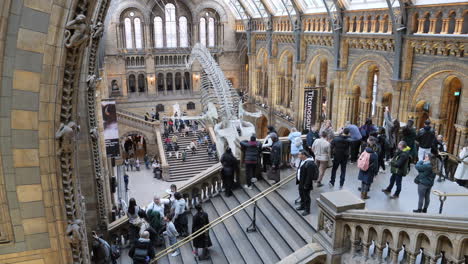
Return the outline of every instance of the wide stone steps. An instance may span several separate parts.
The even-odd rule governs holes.
[[[210,259],[205,261],[198,261],[192,254],[192,243],[188,243],[181,247],[181,254],[176,257],[166,256],[157,263],[172,264],[212,263],[217,264],[264,264],[276,263],[292,254],[312,242],[312,237],[315,231],[309,222],[296,211],[291,204],[275,191],[271,193],[257,202],[256,217],[256,232],[246,232],[247,228],[251,225],[254,213],[254,204],[215,226],[209,231],[213,246],[209,248]],[[211,222],[248,200],[271,185],[265,181],[259,181],[254,184],[253,190],[240,188],[233,191],[233,196],[225,197],[224,193],[214,196],[202,204],[204,211],[208,213]],[[189,215],[189,232],[191,230],[193,216]]]
[[[209,139],[207,144],[201,144],[193,155],[191,151],[186,149],[190,144],[193,140],[198,140],[197,136],[191,133],[188,137],[184,137],[179,134],[178,135],[177,143],[179,147],[180,156],[185,149],[187,152],[186,160],[183,162],[181,158],[177,159],[175,155],[175,151],[171,151],[171,157],[169,157],[169,152],[165,150],[166,159],[170,167],[169,172],[169,182],[183,181],[187,180],[217,163],[218,162],[214,159],[209,160],[207,148],[211,143],[211,139]],[[169,136],[171,139],[174,134],[170,132]]]

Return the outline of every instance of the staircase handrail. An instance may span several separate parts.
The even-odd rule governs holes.
[[[444,204],[448,197],[457,197],[468,196],[468,192],[464,193],[448,193],[438,190],[433,190],[432,193],[437,196],[438,196],[440,202],[439,213],[440,214],[442,214]]]
[[[133,112],[123,109],[117,109],[117,113],[119,113],[119,112],[124,114],[132,116],[137,118],[142,119],[144,120],[144,116],[142,115],[137,114]]]
[[[268,188],[236,207],[229,211],[224,214],[198,230],[181,240],[167,248],[157,254],[150,264],[156,264],[158,260],[177,249],[193,240],[197,237],[210,230],[215,226],[222,223],[226,220],[233,216],[237,213],[245,209],[249,206],[255,203],[259,200],[265,197],[279,188],[287,184],[292,180],[296,178],[296,173],[293,173],[288,176],[280,181],[272,185]]]
[[[160,124],[158,120],[158,122],[153,122],[147,121],[143,119],[136,116],[131,115],[121,112],[117,111],[117,117],[118,119],[121,118],[129,120],[138,124],[140,124],[148,128],[149,129],[151,129],[158,126]]]

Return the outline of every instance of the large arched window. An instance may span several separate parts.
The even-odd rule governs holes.
[[[188,47],[188,35],[187,22],[187,18],[185,17],[180,17],[179,20],[179,25],[180,43],[180,47]]]
[[[208,20],[208,46],[210,47],[214,47],[215,45],[215,23],[214,18],[210,17]]]
[[[139,18],[135,18],[134,20],[135,36],[135,46],[137,49],[141,49],[142,47],[142,40],[143,36],[142,31],[142,27],[141,22]]]
[[[131,49],[133,48],[132,27],[130,18],[125,18],[124,21],[125,39],[125,46],[127,49]]]
[[[163,25],[162,18],[160,17],[155,17],[154,20],[154,29],[155,47],[158,48],[162,48],[164,47],[163,34]]]
[[[166,44],[168,48],[173,48],[177,47],[177,38],[176,25],[176,21],[175,6],[172,4],[167,4],[165,7],[165,12],[166,32]]]
[[[206,19],[202,17],[203,18],[200,18],[199,28],[201,29],[199,31],[200,35],[200,44],[204,46],[206,46]]]
[[[372,80],[372,100],[371,115],[374,116],[376,111],[377,94],[378,86],[378,72],[376,69],[373,73]]]

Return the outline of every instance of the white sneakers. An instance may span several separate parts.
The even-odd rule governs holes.
[[[251,180],[252,184],[253,183],[257,182],[257,178],[253,177]]]
[[[244,185],[244,188],[246,188],[250,190],[254,189],[251,187],[253,186]]]
[[[174,257],[178,256],[180,254],[179,251],[177,251],[173,253],[172,252],[171,256]]]

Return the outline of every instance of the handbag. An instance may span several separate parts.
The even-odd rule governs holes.
[[[420,184],[419,176],[417,176],[416,178],[415,176],[414,183],[416,184]]]

